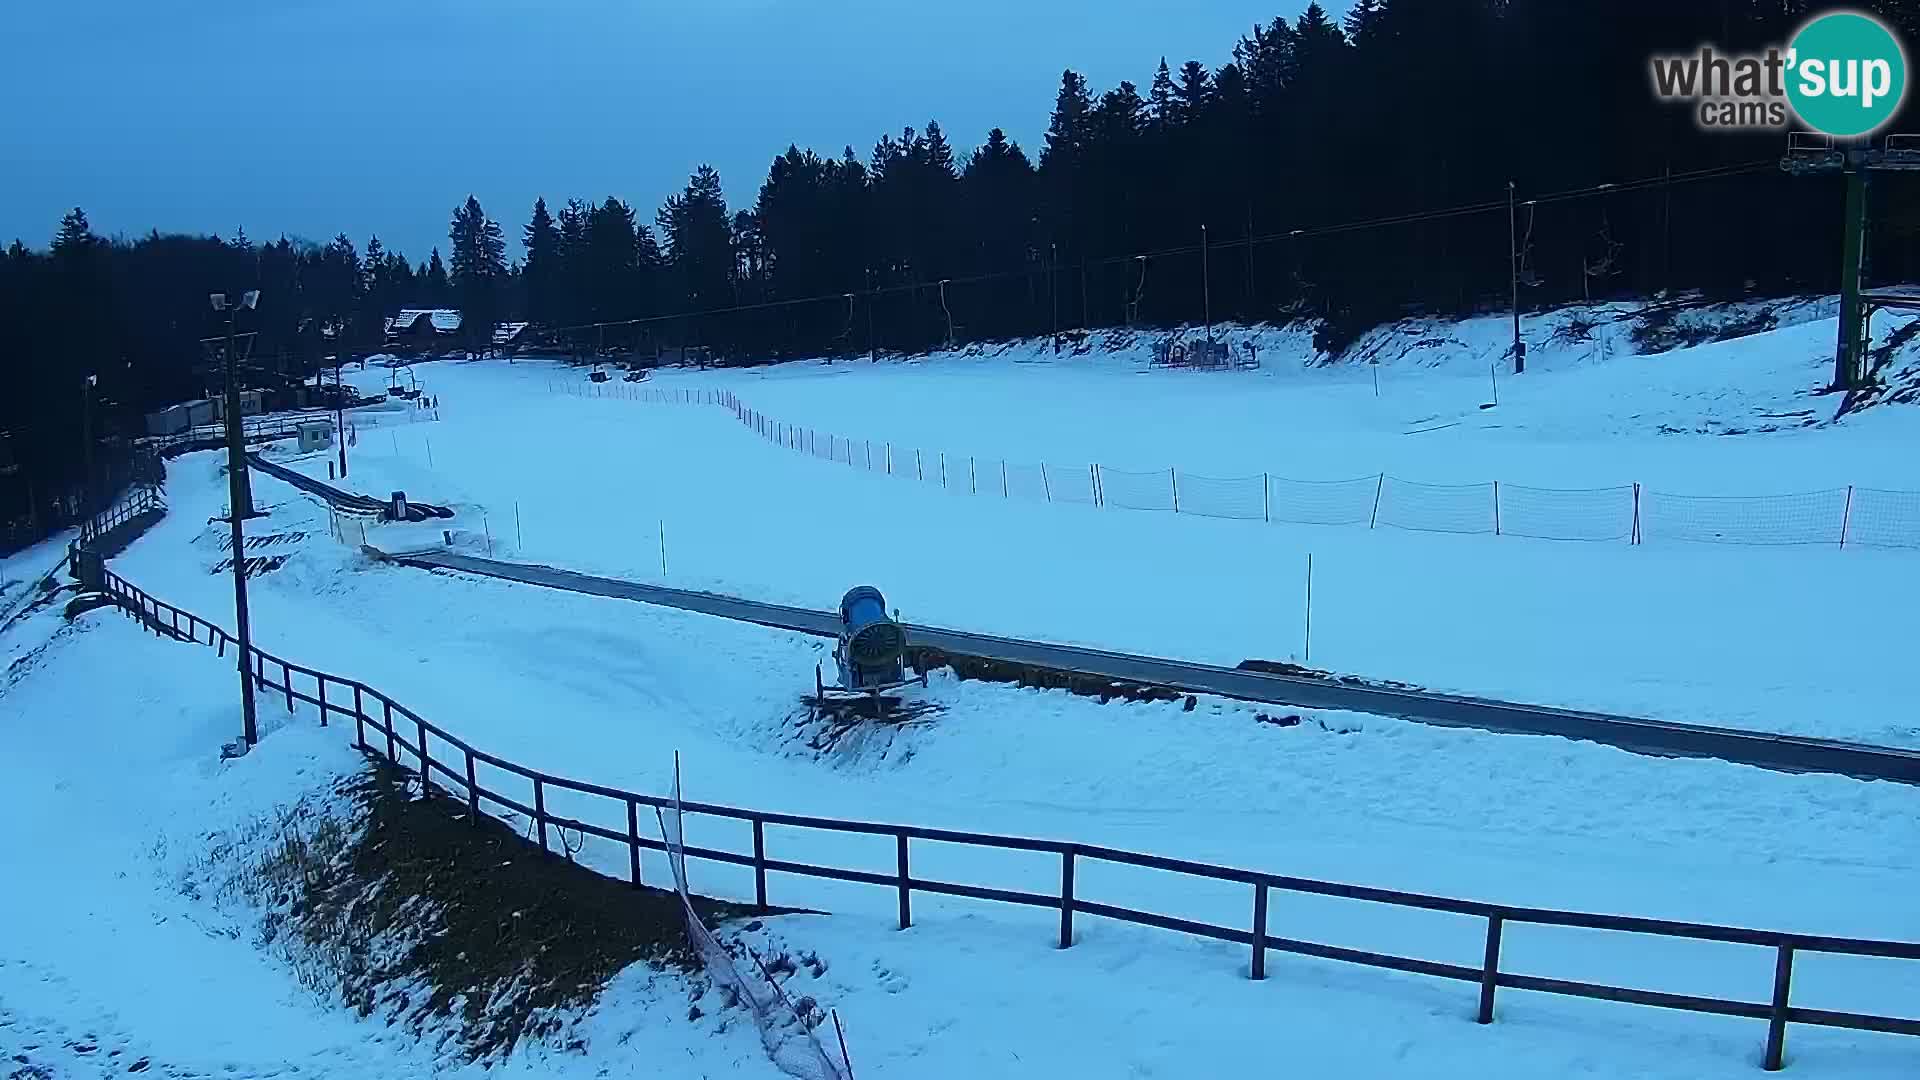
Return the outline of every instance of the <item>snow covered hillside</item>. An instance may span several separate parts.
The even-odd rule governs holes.
[[[588,385],[580,371],[543,363],[435,364],[420,369],[439,405],[437,423],[358,413],[352,484],[461,507],[456,540],[501,556],[648,580],[668,583],[825,608],[851,583],[874,582],[916,622],[1230,664],[1250,658],[1310,660],[1315,666],[1453,691],[1675,719],[1907,744],[1920,743],[1909,710],[1898,626],[1920,597],[1910,552],[1831,547],[1753,548],[1681,543],[1580,543],[1224,520],[955,495],[969,431],[982,460],[1060,460],[1164,471],[1170,457],[1219,477],[1294,461],[1301,479],[1328,479],[1389,465],[1416,480],[1583,484],[1637,481],[1688,494],[1765,494],[1858,482],[1912,489],[1913,416],[1894,408],[1815,428],[1736,436],[1690,434],[1686,402],[1753,386],[1775,412],[1838,407],[1836,398],[1812,397],[1832,323],[1815,323],[1676,353],[1533,371],[1486,411],[1478,378],[1393,367],[1375,399],[1366,371],[1315,369],[1226,374],[1149,370],[1134,360],[953,359],[914,364],[788,365],[754,372],[662,372],[658,385],[727,386],[763,412],[821,429],[946,445],[956,484],[912,483],[782,450],[738,425],[724,409],[568,397]],[[1306,555],[1314,555],[1312,642],[1306,641]],[[324,455],[299,466],[325,476]],[[1843,626],[1849,648],[1828,645]]]
[[[1543,541],[1236,521],[969,497],[776,448],[718,409],[581,396],[585,373],[553,364],[486,362],[418,366],[435,411],[393,404],[355,412],[349,488],[452,505],[453,520],[364,526],[257,472],[252,625],[262,648],[379,688],[481,748],[534,769],[633,790],[665,791],[678,752],[690,799],[772,811],[1069,840],[1365,885],[1516,904],[1912,941],[1915,789],[1328,712],[1297,715],[1226,701],[1115,703],[934,675],[922,721],[860,730],[823,749],[799,702],[828,646],[817,639],[660,608],[397,567],[356,549],[439,546],[824,608],[852,583],[877,583],[915,621],[1217,661],[1304,656],[1304,555],[1314,553],[1312,664],[1450,689],[1715,722],[1920,745],[1903,682],[1906,619],[1920,595],[1911,551]],[[57,1073],[138,1056],[175,1074],[262,1073],[280,1063],[339,1078],[461,1071],[430,1046],[316,998],[248,939],[248,915],[180,895],[177,870],[220,836],[354,773],[351,724],[322,729],[266,694],[260,749],[224,766],[213,753],[238,728],[231,667],[207,649],[153,639],[111,612],[63,622],[47,607],[0,638],[15,661],[0,699],[0,799],[26,827],[0,838],[0,862],[67,890],[0,890],[0,985],[0,1050]],[[1237,473],[1270,454],[1343,472],[1395,469],[1424,480],[1639,481],[1699,492],[1765,492],[1849,482],[1911,488],[1912,420],[1896,407],[1826,423],[1838,400],[1813,395],[1830,320],[1660,356],[1542,360],[1485,411],[1470,364],[1383,363],[1378,373],[1284,363],[1230,375],[1148,370],[1142,358],[1021,354],[656,375],[648,386],[728,388],[764,411],[826,430],[1017,457]],[[769,901],[823,912],[726,925],[728,939],[810,960],[782,978],[845,1019],[857,1076],[1238,1075],[1284,1060],[1311,1075],[1735,1077],[1755,1068],[1764,1024],[1502,990],[1496,1025],[1473,1025],[1473,988],[1277,953],[1251,983],[1245,949],[1082,915],[1073,949],[1054,949],[1058,913],[915,893],[913,928],[896,931],[893,889],[772,873]],[[670,993],[635,964],[573,1021],[579,1047],[533,1046],[501,1063],[507,1076],[773,1075],[738,1008]],[[1504,940],[1507,971],[1763,1001],[1773,974],[1768,950],[1513,924]],[[163,599],[230,626],[221,454],[195,452],[168,464],[168,516],[112,563],[116,572]],[[1473,918],[1285,893],[1272,908],[1273,934],[1476,966],[1486,926]],[[1794,1005],[1920,1016],[1920,964],[1806,954],[1795,965]],[[1244,925],[1245,887],[1089,862],[1075,895],[1181,918]],[[1794,1069],[1863,1078],[1912,1074],[1911,1039],[1794,1026],[1788,1046]],[[1057,857],[916,842],[916,875],[1008,889],[1056,889]],[[891,839],[768,826],[768,857],[892,873]],[[752,898],[750,869],[695,860],[694,889],[721,898]],[[622,829],[619,804],[548,792],[552,810]],[[693,817],[689,842],[750,848],[744,822]],[[626,847],[586,838],[576,857],[613,878],[626,876]],[[168,979],[208,972],[198,1015]],[[1810,409],[1769,434],[1705,434]],[[321,478],[334,454],[270,453]],[[663,883],[665,861],[648,852],[642,874]]]
[[[304,533],[283,566],[254,580],[255,631],[265,647],[380,687],[483,747],[535,768],[642,790],[664,790],[672,752],[682,753],[691,798],[791,812],[1065,838],[1368,884],[1501,901],[1894,937],[1920,932],[1899,897],[1915,869],[1897,840],[1913,810],[1910,789],[1820,776],[1792,777],[1711,762],[1662,761],[1565,741],[1447,731],[1375,718],[1322,714],[1282,727],[1232,703],[1125,705],[937,678],[929,694],[942,709],[928,723],[819,754],[805,745],[796,701],[823,649],[815,640],[659,609],[379,565],[328,541],[326,511],[278,482],[256,477],[260,535]],[[1303,1060],[1392,1072],[1402,1054],[1434,1055],[1436,1075],[1490,1069],[1464,999],[1420,981],[1289,959],[1286,978],[1250,990],[1238,951],[1092,920],[1068,953],[1050,949],[1051,914],[918,897],[914,931],[893,933],[890,891],[774,875],[772,901],[834,911],[833,919],[777,926],[789,947],[816,951],[833,965],[826,985],[809,988],[850,1018],[857,1062],[896,1065],[911,1075],[1034,1074],[1094,1055],[1103,1068],[1198,1075],[1264,1059],[1272,1009],[1325,1019],[1288,1035]],[[1587,1004],[1521,999],[1499,1054],[1520,1075],[1566,1071],[1577,1058],[1623,1062],[1614,1033],[1626,1022],[1656,1051],[1630,1065],[1648,1075],[1709,1075],[1751,1066],[1751,1024],[1594,1012]],[[1508,953],[1524,969],[1688,992],[1752,995],[1766,980],[1766,956],[1743,950],[1515,929]],[[170,469],[171,516],[115,563],[132,581],[212,618],[226,619],[227,581],[214,573],[222,492],[215,454],[179,458]],[[1289,897],[1284,918],[1302,937],[1473,964],[1481,932],[1470,920]],[[1108,867],[1082,880],[1083,896],[1197,919],[1243,920],[1242,892]],[[1901,966],[1820,957],[1803,964],[1805,1002],[1885,1010],[1920,997],[1920,975]],[[1058,868],[1038,859],[936,848],[915,856],[924,874],[948,879],[1043,890]],[[890,844],[769,828],[770,855],[884,870]],[[1796,1034],[1796,1052],[1867,1064],[1901,1061],[1899,1044]],[[695,864],[695,887],[723,896],[752,896],[751,876],[738,868]],[[1362,1017],[1408,1031],[1404,1042],[1362,1048],[1337,1035]],[[696,818],[691,839],[740,847],[738,827]],[[625,850],[590,842],[580,856],[614,875],[624,873]],[[1202,1004],[1177,1018],[1158,1013],[1168,994]],[[600,808],[558,802],[557,809],[615,825]],[[1570,1028],[1515,1035],[1528,1015]],[[644,874],[662,881],[666,867],[650,855]],[[1137,1036],[1141,1017],[1152,1014],[1155,1039]],[[439,436],[454,421],[413,425]]]

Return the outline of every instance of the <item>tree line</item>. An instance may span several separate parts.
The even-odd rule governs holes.
[[[1707,43],[1731,52],[1782,42],[1820,5],[1800,0],[1359,0],[1338,20],[1318,6],[1250,28],[1217,63],[1162,58],[1110,89],[1063,71],[1042,143],[1026,149],[995,127],[967,150],[935,120],[881,136],[866,154],[786,147],[749,200],[730,206],[717,171],[703,165],[649,218],[620,196],[536,201],[517,230],[525,255],[508,260],[505,227],[470,196],[450,216],[447,251],[416,262],[382,245],[163,234],[104,239],[74,210],[42,252],[15,241],[0,262],[0,308],[13,387],[0,418],[14,458],[32,463],[46,489],[72,480],[71,442],[85,374],[128,415],[203,390],[201,339],[218,330],[206,292],[260,287],[256,351],[306,371],[333,354],[377,349],[387,317],[402,307],[459,307],[473,348],[484,348],[496,321],[529,320],[564,348],[627,351],[700,344],[737,361],[898,350],[1067,330],[1239,320],[1313,319],[1321,348],[1335,352],[1372,324],[1410,314],[1456,314],[1505,306],[1517,265],[1523,307],[1696,290],[1710,296],[1834,288],[1839,258],[1839,179],[1791,177],[1773,168],[1782,136],[1703,132],[1686,108],[1654,99],[1647,57]],[[1906,184],[1876,180],[1874,276],[1907,276],[1920,217]],[[1913,2],[1868,4],[1909,36],[1920,27]],[[1673,176],[1688,181],[1606,189],[1600,184]]]

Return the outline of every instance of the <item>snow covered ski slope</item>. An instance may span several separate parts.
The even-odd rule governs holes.
[[[877,583],[915,622],[1222,664],[1272,658],[1452,692],[1694,722],[1907,745],[1920,744],[1906,701],[1904,652],[1896,629],[1920,596],[1912,552],[1860,548],[1588,543],[1223,520],[974,496],[882,474],[847,466],[776,448],[712,407],[671,408],[558,393],[588,385],[579,371],[540,362],[423,365],[441,420],[367,426],[352,454],[352,487],[380,494],[393,489],[465,509],[456,537],[469,551],[818,609],[855,581]],[[1419,462],[1414,478],[1442,483],[1498,477],[1530,483],[1634,482],[1705,494],[1759,494],[1853,483],[1910,488],[1911,420],[1892,409],[1817,428],[1742,436],[1642,433],[1560,438],[1534,421],[1588,399],[1593,380],[1611,379],[1607,425],[1628,423],[1624,372],[1599,364],[1536,372],[1495,411],[1461,405],[1476,423],[1407,437],[1403,424],[1435,414],[1435,398],[1480,401],[1479,381],[1443,372],[1395,375],[1426,399],[1413,408],[1346,371],[1214,374],[1149,370],[1134,362],[1027,358],[878,365],[790,365],[746,373],[662,373],[646,386],[723,384],[768,415],[834,399],[811,426],[933,443],[960,421],[979,429],[984,453],[1105,460],[1143,468],[1167,462],[1153,432],[1177,425],[1201,446],[1234,444],[1181,462],[1183,467],[1256,468],[1272,439],[1322,451],[1321,477]],[[1781,385],[1814,386],[1824,322],[1619,365],[1667,366],[1644,400],[1661,403],[1684,377],[1704,393],[1748,365]],[[1324,434],[1340,414],[1376,409],[1376,423]],[[1311,643],[1307,639],[1306,560],[1313,555]]]
[[[854,582],[879,584],[908,620],[1207,660],[1306,658],[1303,564],[1314,553],[1313,665],[1474,693],[1920,746],[1906,698],[1902,636],[1920,554],[1896,551],[1589,544],[1224,521],[970,497],[776,449],[717,410],[575,396],[579,369],[490,361],[417,367],[439,410],[358,411],[348,487],[453,506],[451,521],[362,526],[268,476],[253,481],[275,565],[250,583],[255,640],[277,653],[376,686],[476,745],[530,768],[639,791],[664,791],[678,752],[691,799],[781,812],[1066,840],[1467,900],[1904,940],[1920,938],[1911,904],[1913,788],[1625,754],[1592,744],[1462,731],[1334,712],[1274,716],[1235,702],[1114,703],[935,675],[925,723],[854,730],[827,746],[800,706],[824,642],[698,615],[382,565],[357,552],[360,535],[390,550],[432,545],[823,608]],[[1284,1061],[1313,1075],[1734,1077],[1752,1074],[1765,1024],[1503,990],[1496,1025],[1473,1025],[1473,988],[1277,953],[1254,984],[1244,948],[1083,916],[1073,949],[1056,949],[1057,913],[915,894],[913,929],[895,931],[893,890],[773,873],[770,901],[829,912],[729,930],[822,962],[794,985],[844,1015],[858,1076],[1237,1075]],[[1480,463],[1536,484],[1578,465],[1594,483],[1683,477],[1682,490],[1742,494],[1841,483],[1915,487],[1898,459],[1914,434],[1898,410],[1762,435],[1701,435],[1681,422],[1688,385],[1719,419],[1809,407],[1819,322],[1753,340],[1626,362],[1661,364],[1659,390],[1636,391],[1606,363],[1550,363],[1482,411],[1470,375],[1384,364],[1379,400],[1366,372],[1163,373],[1129,360],[1023,356],[656,375],[650,385],[718,387],[817,427],[926,445],[976,431],[988,452],[1090,461],[1129,448],[1199,471],[1281,450],[1443,481]],[[175,852],[357,767],[341,725],[322,731],[263,698],[273,729],[254,756],[224,767],[209,758],[237,725],[230,668],[205,649],[148,638],[107,613],[60,632],[49,609],[7,642],[23,663],[0,696],[1,779],[33,829],[5,841],[7,862],[114,897],[117,952],[88,939],[80,910],[8,894],[31,943],[0,943],[0,1046],[50,1047],[82,1065],[95,1034],[183,1074],[263,1071],[280,1060],[321,1076],[405,1075],[449,1067],[418,1047],[310,1001],[265,957],[216,956],[147,913],[204,921],[216,915],[166,890],[165,874],[129,858],[164,837]],[[505,1063],[510,1075],[624,1075],[684,1061],[686,1075],[771,1075],[734,1009],[697,1021],[634,972],[618,977],[580,1026],[584,1048],[536,1048]],[[1766,950],[1514,925],[1503,944],[1506,971],[1762,1000],[1773,975]],[[112,563],[116,572],[164,599],[230,624],[220,455],[199,452],[169,464],[169,516]],[[1481,962],[1481,920],[1289,894],[1270,911],[1272,934],[1471,966]],[[120,1001],[108,965],[128,953],[238,974],[232,1012],[278,1039],[169,1033],[166,1009]],[[1795,1006],[1920,1016],[1920,965],[1808,954],[1795,966]],[[1075,890],[1086,899],[1234,926],[1246,921],[1246,891],[1124,866],[1087,867]],[[1912,1039],[1793,1027],[1791,1068],[1822,1076],[1905,1077],[1915,1066]],[[1057,887],[1058,859],[915,843],[915,874],[1010,889]],[[770,856],[891,872],[892,840],[772,827]],[[97,776],[67,785],[72,730],[108,718],[115,754]],[[695,861],[695,889],[737,899],[754,895],[748,869]],[[690,840],[742,850],[741,824],[695,817]],[[44,973],[66,962],[87,973],[83,992],[51,997]],[[624,877],[626,848],[593,841],[577,858]],[[67,813],[91,824],[81,849],[58,838]],[[153,671],[150,685],[86,677],[103,670]],[[275,454],[318,477],[332,455]],[[1736,404],[1710,389],[1748,366]],[[1401,434],[1428,413],[1454,426]]]

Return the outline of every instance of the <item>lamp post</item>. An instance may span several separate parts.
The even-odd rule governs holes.
[[[1213,337],[1211,323],[1208,226],[1202,222],[1201,227],[1202,235],[1201,252],[1203,287],[1203,313],[1206,325],[1206,339],[1208,347],[1207,364],[1213,363],[1212,349]]]
[[[259,292],[249,289],[232,305],[224,293],[209,294],[213,309],[227,315],[227,340],[225,360],[225,404],[230,486],[230,533],[237,639],[236,660],[239,671],[243,717],[243,741],[238,750],[243,754],[257,743],[258,737],[251,665],[252,653],[246,585],[243,521],[253,513],[245,459],[236,366],[234,321],[238,308],[256,309]]]
[[[1518,298],[1518,257],[1515,202],[1516,194],[1516,184],[1510,180],[1508,184],[1509,198],[1510,293],[1512,319],[1514,374],[1523,374],[1525,369],[1525,345],[1521,337]]]
[[[94,438],[92,428],[92,419],[94,391],[97,385],[97,374],[89,374],[82,383],[82,408],[83,466],[82,504],[80,508],[80,516],[84,520],[93,513],[95,506]]]

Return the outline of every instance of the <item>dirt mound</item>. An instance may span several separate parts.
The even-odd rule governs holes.
[[[638,961],[664,972],[693,972],[697,962],[687,947],[678,900],[673,892],[633,888],[561,857],[546,855],[499,819],[468,816],[465,804],[438,793],[426,800],[412,796],[405,771],[377,762],[369,769],[305,800],[260,827],[267,836],[232,837],[208,853],[178,884],[188,896],[244,901],[265,911],[257,943],[287,959],[304,985],[327,997],[336,993],[360,1013],[439,1039],[442,1050],[465,1061],[497,1059],[528,1038],[566,1043],[568,1022],[590,1008],[610,978]],[[710,922],[747,914],[728,904],[695,900]]]

